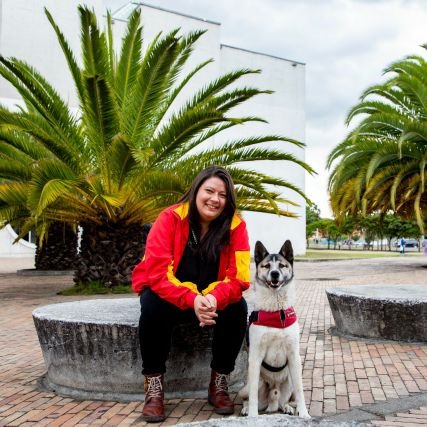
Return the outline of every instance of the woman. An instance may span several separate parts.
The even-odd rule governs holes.
[[[208,391],[208,399],[218,414],[230,414],[234,412],[234,405],[228,394],[227,375],[232,371],[246,331],[247,307],[241,293],[249,287],[249,268],[250,258],[248,237],[245,222],[235,214],[236,206],[233,180],[223,167],[213,166],[202,171],[195,179],[190,189],[182,198],[179,203],[164,210],[156,220],[148,236],[144,259],[133,271],[132,286],[134,291],[140,294],[141,310],[139,329],[146,397],[142,417],[150,423],[165,420],[164,411],[163,375],[170,347],[173,326],[178,322],[195,321],[202,327],[206,326],[215,328],[212,348],[211,379]]]

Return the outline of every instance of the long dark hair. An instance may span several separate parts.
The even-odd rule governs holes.
[[[233,180],[227,170],[220,166],[213,165],[201,171],[194,180],[190,188],[178,202],[189,202],[189,221],[190,227],[195,233],[199,241],[198,249],[203,259],[210,261],[216,261],[219,254],[220,250],[230,242],[230,228],[233,216],[236,209],[236,200]],[[202,240],[200,241],[201,230],[199,213],[196,204],[196,196],[202,184],[208,179],[216,176],[224,182],[226,189],[226,203],[224,209],[218,218],[210,222],[208,231]]]

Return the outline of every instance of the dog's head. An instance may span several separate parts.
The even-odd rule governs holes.
[[[270,288],[277,290],[286,285],[293,279],[293,264],[294,258],[292,245],[290,241],[286,240],[278,254],[269,254],[263,244],[259,241],[256,242],[255,249],[256,276],[258,282]]]

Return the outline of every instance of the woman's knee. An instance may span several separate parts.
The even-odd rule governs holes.
[[[140,295],[141,313],[141,319],[157,319],[155,318],[164,319],[173,316],[175,311],[175,307],[170,303],[163,299],[154,292],[149,288],[146,288]]]

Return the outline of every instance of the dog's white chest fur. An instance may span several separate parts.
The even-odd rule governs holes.
[[[299,338],[299,326],[297,322],[285,329],[274,328],[258,325],[251,325],[249,331],[249,338],[250,342],[256,342],[260,353],[264,354],[263,361],[272,367],[279,368],[287,365],[289,357],[294,357],[294,350],[297,346],[297,342]],[[282,382],[288,375],[287,369],[277,372],[272,372],[261,366],[262,375],[271,385]]]

